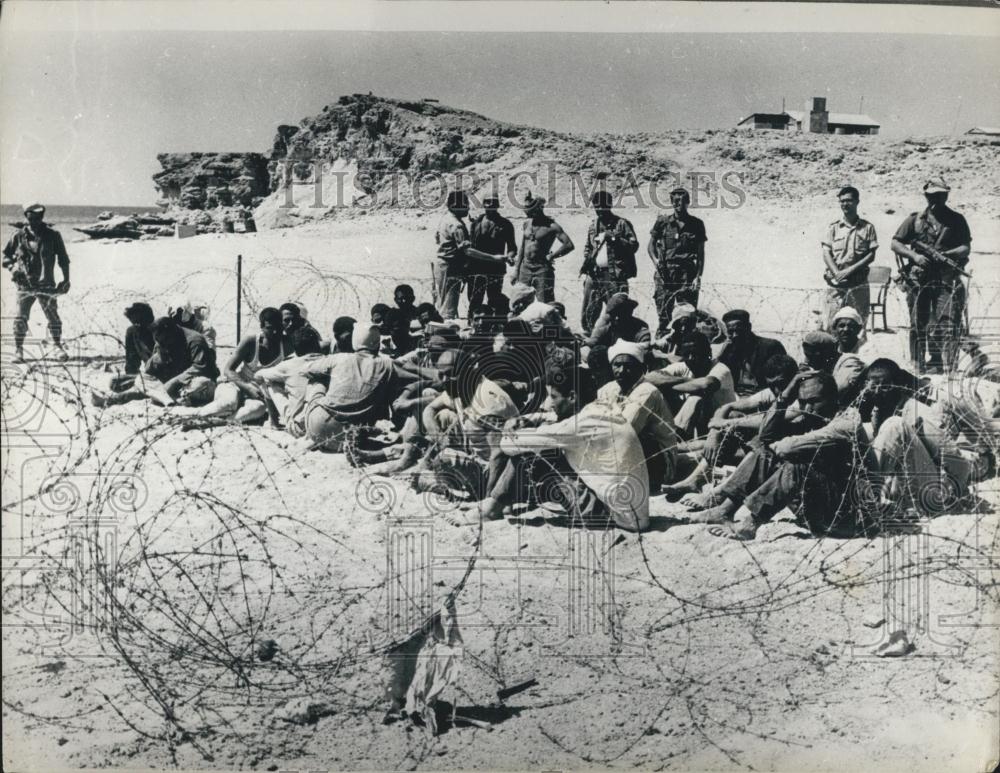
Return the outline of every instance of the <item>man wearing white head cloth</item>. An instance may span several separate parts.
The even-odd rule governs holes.
[[[616,409],[634,429],[641,442],[649,474],[650,494],[657,493],[661,485],[673,482],[676,476],[675,448],[679,440],[672,413],[663,395],[657,387],[642,380],[646,370],[644,363],[646,353],[644,345],[619,339],[607,351],[613,379],[598,390],[597,400]]]
[[[858,354],[864,343],[864,322],[857,310],[849,306],[844,306],[835,313],[831,321],[831,331],[838,342],[838,347],[841,353]]]

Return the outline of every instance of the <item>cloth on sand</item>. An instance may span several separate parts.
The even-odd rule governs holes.
[[[455,607],[449,606],[439,610],[419,629],[388,653],[390,671],[387,692],[391,702],[391,711],[404,710],[407,715],[420,714],[433,735],[437,733],[435,706],[437,701],[446,688],[455,682],[459,672],[463,648],[463,640],[458,626]]]

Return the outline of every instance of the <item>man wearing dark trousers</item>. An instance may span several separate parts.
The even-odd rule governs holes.
[[[69,258],[61,235],[44,222],[45,207],[40,204],[31,204],[24,209],[27,224],[15,232],[3,249],[3,266],[11,270],[13,283],[17,286],[17,310],[14,322],[15,362],[24,362],[23,344],[27,334],[30,311],[37,299],[48,322],[48,329],[59,360],[66,360],[68,356],[62,344],[62,326],[58,311],[57,296],[67,292],[70,287]],[[54,270],[57,263],[62,274],[62,281],[56,284]]]
[[[655,280],[654,295],[659,321],[656,337],[660,338],[668,332],[674,303],[689,303],[697,307],[700,288],[700,279],[704,269],[704,244],[707,239],[704,222],[689,213],[690,194],[683,188],[676,188],[669,193],[674,213],[658,216],[651,231],[647,251],[654,264]]]
[[[596,191],[590,199],[597,216],[589,227],[580,274],[585,277],[581,323],[586,336],[590,334],[601,312],[601,308],[615,294],[629,292],[628,280],[636,276],[635,256],[639,245],[632,223],[611,211],[612,197],[608,191]]]
[[[904,220],[892,240],[892,250],[901,260],[900,275],[906,287],[907,304],[910,314],[910,354],[918,372],[939,373],[953,366],[962,332],[966,295],[960,272],[968,262],[972,235],[964,217],[947,206],[949,187],[942,179],[933,179],[926,182],[923,188],[928,207],[923,212],[913,213]]]
[[[500,312],[506,300],[502,293],[503,283],[507,265],[512,265],[517,252],[516,236],[513,224],[499,212],[500,199],[494,195],[483,200],[484,213],[472,221],[470,232],[471,245],[474,249],[500,258],[492,261],[470,260],[467,272],[467,288],[470,318],[472,309],[482,304],[485,295],[487,305],[495,311]]]

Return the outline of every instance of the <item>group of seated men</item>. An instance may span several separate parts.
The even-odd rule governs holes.
[[[531,288],[515,285],[505,311],[475,304],[465,327],[442,321],[431,304],[416,304],[413,289],[401,284],[394,293],[395,305],[375,304],[368,324],[339,316],[327,341],[310,323],[300,303],[260,310],[259,331],[243,338],[220,372],[202,321],[181,306],[158,320],[145,302],[129,306],[125,372],[92,399],[100,407],[146,398],[186,416],[246,423],[269,423],[303,439],[303,447],[343,453],[370,473],[410,476],[416,488],[453,494],[478,512],[448,517],[473,523],[506,516],[516,508],[554,502],[578,523],[610,523],[634,531],[649,526],[649,498],[661,493],[687,507],[686,519],[709,524],[712,534],[750,540],[759,526],[787,506],[814,534],[849,535],[875,531],[889,513],[940,508],[942,484],[958,502],[994,457],[996,412],[971,393],[943,387],[938,394],[887,358],[865,363],[859,353],[863,336],[861,317],[848,306],[836,314],[832,333],[813,331],[803,335],[801,363],[790,357],[781,342],[755,334],[747,311],[730,309],[718,320],[686,303],[675,305],[667,334],[655,340],[647,324],[633,315],[637,303],[622,292],[611,297],[589,336],[571,332],[561,305],[538,302]],[[734,469],[719,482],[713,471]]]

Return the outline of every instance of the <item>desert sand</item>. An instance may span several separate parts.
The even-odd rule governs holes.
[[[154,407],[134,404],[100,411],[87,405],[87,387],[103,381],[124,329],[123,307],[141,298],[161,313],[175,296],[207,302],[223,348],[235,342],[235,260],[243,255],[244,330],[253,329],[255,309],[295,299],[324,334],[340,313],[362,318],[402,280],[415,284],[418,300],[429,299],[429,264],[438,212],[399,211],[316,222],[292,229],[128,243],[72,242],[73,290],[60,304],[73,359],[65,365],[46,360],[4,369],[4,763],[7,768],[148,767],[288,769],[547,769],[627,767],[674,770],[980,770],[992,765],[998,748],[997,481],[980,484],[981,511],[936,518],[918,534],[896,534],[869,540],[814,540],[787,516],[763,528],[753,544],[728,543],[675,520],[677,506],[654,499],[652,529],[644,535],[571,529],[557,516],[538,510],[483,526],[475,568],[456,602],[464,647],[459,676],[441,697],[484,727],[456,721],[436,737],[407,722],[383,725],[386,647],[407,635],[459,581],[476,551],[478,530],[451,526],[440,515],[453,505],[410,490],[406,481],[370,478],[334,454],[301,454],[287,436],[264,427],[181,430]],[[834,196],[757,199],[736,210],[698,210],[709,232],[703,306],[714,312],[746,307],[758,332],[780,336],[793,354],[822,299],[820,236],[838,214]],[[970,185],[953,190],[951,203],[966,215],[974,234],[972,317],[999,316],[1000,199]],[[874,223],[882,245],[875,263],[894,266],[888,241],[904,215],[922,204],[919,189],[884,196],[863,190],[860,213]],[[578,248],[557,265],[558,296],[578,320],[582,285],[577,276],[589,216],[556,212]],[[876,350],[899,358],[905,346],[903,299],[892,289],[888,331],[871,336]],[[640,253],[637,317],[653,320],[651,267]],[[873,651],[898,629],[906,631],[914,649],[900,658],[876,658]],[[625,210],[644,244],[656,212]],[[535,685],[500,702],[496,691],[531,678]],[[278,643],[273,659],[255,654],[266,639]],[[45,335],[37,309],[30,335]]]

